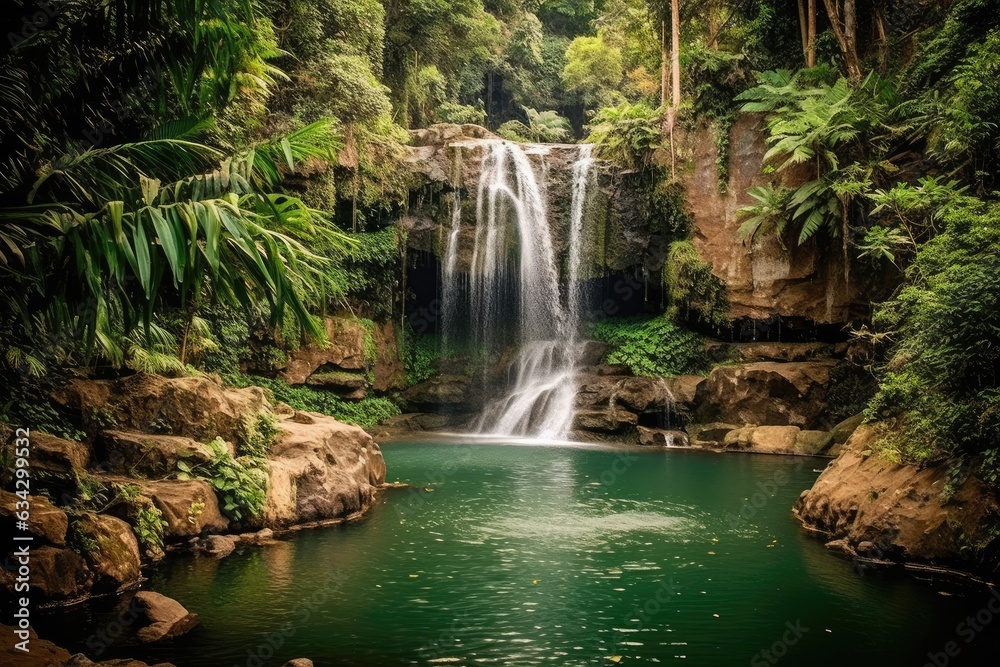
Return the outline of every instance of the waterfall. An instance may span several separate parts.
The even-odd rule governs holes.
[[[577,336],[581,315],[580,274],[587,192],[593,158],[591,145],[582,145],[573,165],[565,285],[561,285],[559,265],[546,205],[549,176],[544,147],[535,150],[541,153],[540,180],[527,153],[517,144],[500,141],[485,142],[476,199],[476,221],[467,291],[472,340],[483,349],[496,350],[501,340],[519,345],[517,355],[509,369],[509,392],[486,408],[475,426],[483,434],[564,438],[572,422],[576,390],[575,371],[583,347]],[[461,228],[461,202],[456,193],[445,259],[442,293],[446,337],[458,310],[456,302],[462,292],[456,267]]]

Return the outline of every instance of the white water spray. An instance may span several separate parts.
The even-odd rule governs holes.
[[[575,374],[582,347],[577,335],[581,313],[580,270],[588,183],[593,162],[591,145],[583,145],[571,171],[573,176],[565,288],[561,291],[559,269],[546,210],[547,167],[543,160],[541,185],[527,154],[519,145],[493,140],[485,145],[476,204],[476,225],[468,290],[473,339],[478,345],[494,350],[498,332],[514,328],[520,352],[510,367],[510,388],[507,394],[486,408],[478,422],[476,430],[485,434],[564,438],[572,422],[576,389]],[[461,211],[456,200],[445,260],[443,290],[446,333],[450,327],[447,319],[458,310],[452,301],[460,295],[459,276],[455,270]],[[506,291],[513,290],[518,306],[517,315],[504,311]]]

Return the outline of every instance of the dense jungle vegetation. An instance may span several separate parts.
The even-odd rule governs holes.
[[[35,410],[34,423],[57,430],[59,420],[19,384],[41,387],[73,369],[173,373],[218,372],[237,385],[300,342],[325,336],[318,317],[335,311],[380,321],[400,318],[405,299],[397,218],[408,202],[407,130],[441,122],[482,124],[515,141],[594,141],[601,156],[643,176],[652,196],[674,202],[684,162],[681,135],[702,123],[713,124],[719,149],[720,188],[727,187],[729,129],[740,113],[758,113],[767,132],[769,185],[752,189],[737,243],[776,233],[786,245],[813,242],[850,258],[854,279],[866,281],[874,301],[873,319],[852,333],[868,343],[880,386],[867,415],[892,426],[880,446],[896,460],[954,460],[957,475],[979,465],[986,480],[1000,485],[1000,202],[1000,4],[994,0],[671,0],[13,0],[5,5],[0,76],[0,367],[11,396],[0,405],[0,418]],[[692,313],[716,325],[725,320],[725,298],[678,228],[665,274],[673,314]],[[294,406],[318,408],[369,424],[397,409],[387,397],[361,406],[277,385],[271,388]],[[677,326],[629,324],[602,334],[621,342],[676,335]],[[681,342],[649,343],[670,356]]]

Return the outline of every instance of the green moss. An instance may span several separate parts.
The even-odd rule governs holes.
[[[729,305],[725,287],[721,280],[713,274],[711,265],[702,260],[697,250],[690,241],[677,241],[670,245],[663,271],[663,285],[670,303],[670,312],[678,316],[719,328],[729,323]]]

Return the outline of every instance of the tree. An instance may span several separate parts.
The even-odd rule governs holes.
[[[617,48],[609,46],[600,34],[595,37],[578,37],[571,42],[566,54],[567,61],[563,71],[563,81],[568,91],[579,95],[586,106],[593,107],[610,100],[613,93],[621,83],[624,76],[622,54]]]
[[[855,83],[859,83],[863,77],[859,61],[857,49],[856,11],[855,0],[824,0],[832,29],[836,37],[850,80]]]

